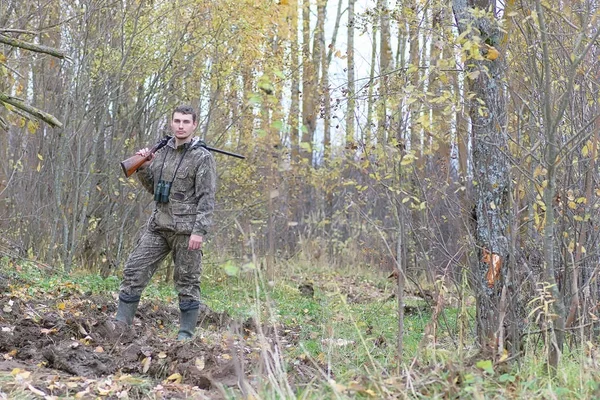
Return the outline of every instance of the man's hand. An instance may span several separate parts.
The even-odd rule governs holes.
[[[203,236],[199,235],[194,235],[193,233],[190,237],[188,249],[191,250],[196,250],[201,249],[203,241]]]
[[[148,160],[142,164],[141,167],[147,167],[154,158],[155,156],[155,154],[151,153],[150,152],[148,148],[143,148],[145,149],[141,149],[135,154],[144,157]]]

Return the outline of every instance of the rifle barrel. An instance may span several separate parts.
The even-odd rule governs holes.
[[[209,146],[204,144],[204,145],[201,146],[207,149],[207,150],[212,151],[223,154],[231,156],[242,159],[246,159],[246,157],[242,155],[227,151],[215,148]]]

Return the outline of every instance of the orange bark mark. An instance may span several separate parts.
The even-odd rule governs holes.
[[[489,267],[487,272],[486,277],[487,284],[489,288],[493,288],[496,282],[500,279],[500,275],[502,263],[501,257],[497,254],[489,252],[488,250],[484,248],[483,253],[482,260],[480,261],[487,263]]]

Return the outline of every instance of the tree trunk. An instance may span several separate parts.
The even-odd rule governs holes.
[[[505,281],[507,260],[509,249],[507,234],[509,207],[508,194],[510,179],[509,175],[508,148],[506,138],[506,108],[503,85],[505,65],[500,58],[493,61],[471,54],[472,59],[467,61],[467,74],[471,78],[469,90],[475,95],[470,105],[471,128],[473,140],[473,152],[474,216],[476,221],[475,238],[480,259],[473,267],[473,287],[476,293],[477,305],[477,327],[479,342],[484,351],[502,352],[497,347],[499,343],[498,338],[503,336],[498,311],[501,307],[503,284],[509,285],[514,283]],[[468,9],[478,8],[495,11],[495,0],[454,0],[453,5],[454,14],[461,33],[471,26],[473,33],[467,35],[470,39],[499,46],[500,42],[500,33],[495,20],[486,17],[476,18]],[[475,36],[478,30],[481,36]]]
[[[345,137],[347,146],[355,140],[355,111],[356,106],[355,93],[355,71],[354,50],[355,10],[355,0],[348,0],[348,15],[347,38],[347,71],[348,85],[347,98],[348,98],[346,114],[346,133]]]

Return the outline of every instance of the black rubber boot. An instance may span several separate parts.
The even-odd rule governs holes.
[[[192,308],[194,309],[181,310],[180,319],[180,329],[177,338],[178,341],[182,341],[191,339],[194,334],[198,318],[199,308]]]
[[[139,301],[135,302],[126,302],[122,300],[119,300],[118,310],[116,316],[114,320],[126,323],[128,326],[132,325],[135,314],[138,307]]]

